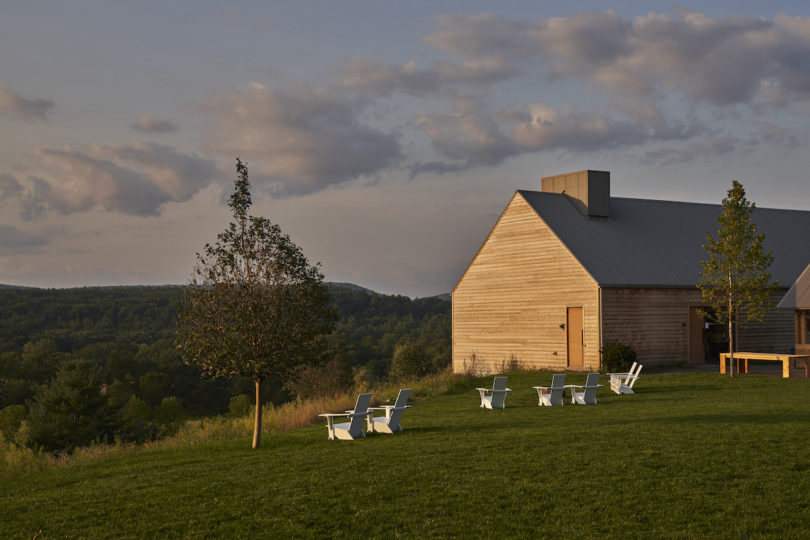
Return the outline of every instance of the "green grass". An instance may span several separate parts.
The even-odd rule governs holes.
[[[415,397],[403,418],[404,434],[374,435],[359,441],[328,441],[324,424],[266,436],[261,451],[250,451],[250,439],[202,442],[188,446],[139,450],[5,480],[0,485],[0,538],[207,536],[246,537],[439,537],[673,537],[677,538],[806,537],[810,520],[810,380],[741,375],[733,380],[714,374],[650,375],[638,379],[636,395],[618,397],[603,387],[597,406],[538,407],[533,385],[550,383],[550,373],[510,373],[511,394],[505,410],[480,410],[474,386],[491,385],[491,376],[472,381],[468,390],[425,398]],[[584,382],[585,375],[570,374],[568,383]]]

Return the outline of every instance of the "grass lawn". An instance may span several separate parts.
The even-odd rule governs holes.
[[[810,520],[810,381],[750,375],[730,379],[714,374],[643,375],[636,384],[637,395],[615,396],[607,387],[599,390],[599,405],[540,408],[532,386],[550,383],[551,373],[525,372],[509,374],[511,392],[505,410],[481,410],[474,387],[491,385],[491,377],[475,380],[464,391],[430,398],[413,398],[402,422],[404,434],[374,435],[359,441],[327,441],[325,424],[264,437],[262,450],[250,451],[250,440],[206,442],[183,448],[148,449],[2,481],[0,492],[0,538],[204,536],[249,537],[395,537],[454,536],[465,537],[764,537],[807,538]],[[585,374],[569,374],[567,383],[584,383]]]

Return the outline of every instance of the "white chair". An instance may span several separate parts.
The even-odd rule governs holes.
[[[565,389],[565,382],[566,374],[553,374],[551,386],[536,386],[532,388],[537,389],[538,397],[538,406],[563,406],[563,397]]]
[[[572,404],[580,404],[584,405],[591,404],[597,404],[596,393],[597,395],[597,389],[603,387],[598,382],[600,374],[598,373],[589,373],[584,386],[576,385],[570,385],[571,391]]]
[[[634,362],[631,367],[629,372],[625,373],[609,373],[611,389],[617,394],[634,394],[633,386],[638,378],[642,367],[642,365]]]
[[[512,389],[506,388],[507,380],[507,376],[495,376],[492,389],[480,388],[476,388],[479,392],[481,401],[480,407],[492,409],[500,408],[501,409],[505,408],[505,400],[508,392]],[[486,393],[491,393],[491,395],[486,395]]]
[[[406,405],[411,389],[401,389],[396,400],[394,405],[386,405],[378,407],[372,407],[368,408],[368,432],[385,433],[391,434],[403,431],[400,425],[400,419],[404,411],[411,406]],[[385,411],[385,417],[374,417],[372,412],[376,410],[381,410]]]
[[[328,423],[327,427],[330,440],[339,439],[348,440],[352,440],[365,437],[362,427],[365,418],[368,414],[368,408],[372,393],[364,393],[359,395],[355,407],[352,411],[341,413],[325,413],[318,415],[326,418]],[[348,417],[351,421],[337,424],[333,423],[335,417]]]

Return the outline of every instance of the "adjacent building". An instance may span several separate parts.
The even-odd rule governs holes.
[[[453,367],[457,372],[472,368],[494,372],[513,360],[529,368],[599,370],[601,346],[617,341],[633,346],[643,364],[702,363],[722,348],[723,330],[707,323],[700,314],[703,307],[697,285],[708,231],[716,235],[721,205],[610,197],[610,172],[586,170],[542,179],[542,191],[517,190],[453,290]],[[771,273],[783,286],[777,302],[810,262],[810,211],[756,208],[752,217],[760,232],[766,233],[764,246],[775,255]],[[773,309],[766,316],[764,322],[747,324],[738,331],[739,350],[788,353],[795,345],[795,315],[788,310]]]

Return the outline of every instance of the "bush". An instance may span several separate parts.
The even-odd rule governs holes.
[[[155,424],[152,420],[152,410],[146,402],[133,395],[130,398],[118,412],[118,416],[120,423],[118,434],[121,440],[142,442],[153,439],[156,434],[157,428]]]
[[[158,408],[155,412],[159,435],[163,437],[169,436],[173,436],[177,434],[184,420],[185,415],[176,397],[165,397]]]
[[[610,343],[604,345],[601,350],[602,358],[602,370],[605,372],[627,372],[633,363],[638,359],[635,351],[631,346],[620,343]]]
[[[240,418],[248,416],[253,406],[253,401],[249,395],[242,394],[231,397],[229,404],[229,416],[236,418]]]
[[[27,410],[25,406],[21,405],[10,405],[0,410],[0,440],[3,436],[7,441],[12,441],[22,422],[27,415]]]
[[[351,389],[354,383],[354,375],[351,365],[346,357],[337,355],[323,365],[306,366],[300,370],[296,381],[288,385],[299,399],[309,399],[323,397],[333,397],[344,393]]]
[[[391,365],[390,380],[396,381],[421,378],[435,371],[435,365],[425,352],[424,348],[419,343],[405,342],[395,348]]]

